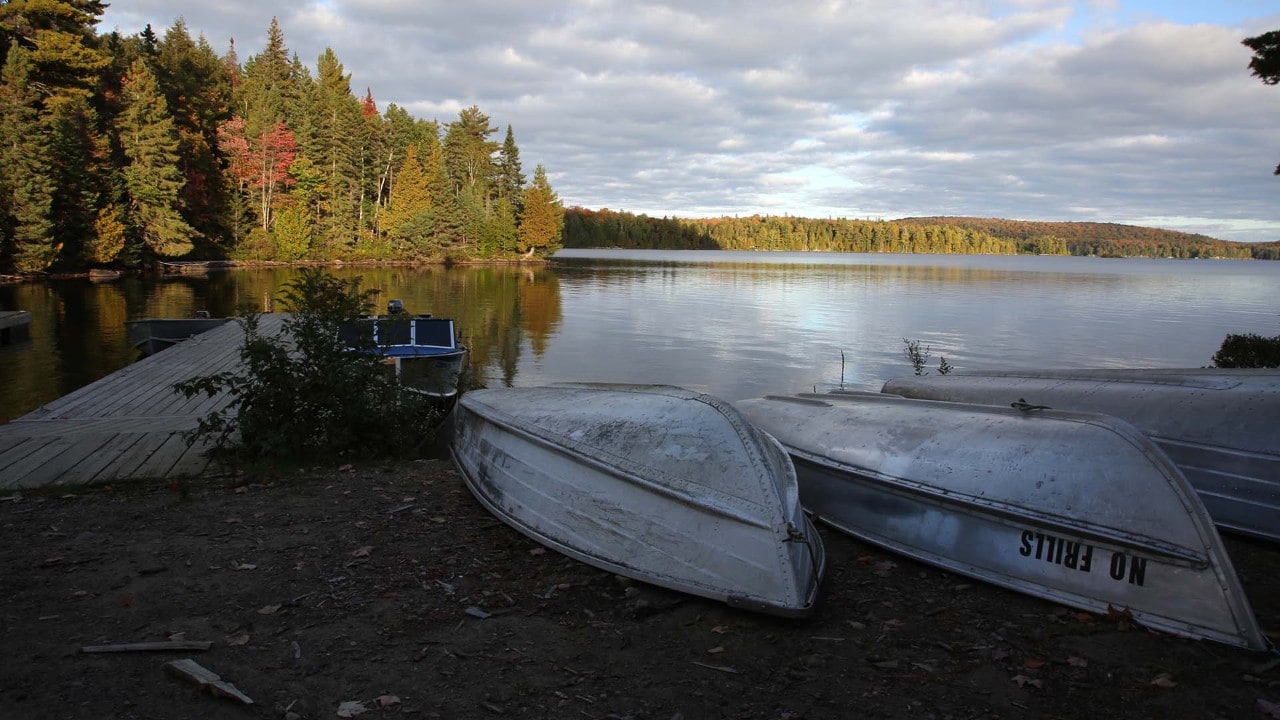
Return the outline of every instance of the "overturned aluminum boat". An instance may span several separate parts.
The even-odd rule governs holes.
[[[550,548],[597,567],[635,579],[748,608],[783,615],[803,615],[813,607],[825,557],[819,536],[801,509],[793,466],[778,443],[746,422],[730,405],[715,398],[668,386],[558,384],[545,387],[471,391],[462,396],[456,408],[452,455],[469,489],[485,507],[509,525]]]
[[[862,539],[937,566],[1035,596],[1092,611],[1127,610],[1139,623],[1173,633],[1257,649],[1268,647],[1212,522],[1186,479],[1157,447],[1126,423],[1104,415],[1050,411],[1028,414],[1009,408],[903,399],[874,392],[762,398],[735,403],[746,417],[785,446],[796,465],[804,506],[822,521]]]
[[[1280,442],[1275,431],[1280,427],[1280,370],[1205,369],[1167,369],[1000,371],[903,378],[886,382],[882,392],[924,399],[1026,407],[1045,406],[1057,409],[1104,413],[1126,420],[1156,442],[1183,471],[1219,528],[1280,542]]]

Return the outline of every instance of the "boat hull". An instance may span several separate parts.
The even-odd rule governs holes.
[[[1019,401],[1059,409],[1103,413],[1128,421],[1156,442],[1181,469],[1220,528],[1271,541],[1280,541],[1280,445],[1275,438],[1275,428],[1280,427],[1280,370],[1205,369],[1178,369],[1001,371],[902,378],[886,382],[882,392],[922,399],[1006,406]]]
[[[145,318],[126,322],[126,329],[132,345],[145,355],[151,355],[185,340],[218,327],[228,322],[231,318]]]
[[[469,489],[488,510],[522,533],[569,556],[620,575],[742,607],[782,615],[803,615],[812,610],[825,561],[820,539],[802,511],[791,464],[781,446],[743,421],[733,408],[713,398],[670,387],[561,384],[550,387],[471,391],[462,397],[455,408],[453,457]]]
[[[1130,426],[1106,416],[1058,412],[1029,415],[1010,409],[864,395],[773,397],[736,403],[745,416],[781,441],[795,461],[804,505],[819,520],[851,535],[913,558],[1024,593],[1094,612],[1123,611],[1144,625],[1173,633],[1256,649],[1268,647],[1215,529],[1188,482],[1162,452]]]

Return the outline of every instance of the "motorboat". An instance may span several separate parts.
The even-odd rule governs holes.
[[[145,355],[152,355],[185,340],[221,326],[232,318],[214,318],[206,311],[197,311],[194,317],[180,318],[143,318],[124,322],[131,345]]]
[[[434,398],[451,400],[456,397],[463,375],[468,349],[459,342],[454,320],[423,314],[408,314],[399,299],[388,302],[388,314],[363,317],[339,327],[338,340],[347,347],[377,354],[403,386]]]

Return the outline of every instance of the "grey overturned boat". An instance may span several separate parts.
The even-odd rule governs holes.
[[[559,384],[545,387],[483,390],[463,394],[456,408],[452,455],[469,489],[486,508],[514,528],[545,545],[594,566],[631,578],[752,609],[783,615],[802,615],[812,608],[823,569],[824,554],[820,538],[801,509],[793,466],[778,443],[746,422],[731,406],[713,397],[666,386]]]
[[[796,464],[804,506],[822,521],[858,537],[925,562],[1012,589],[1090,611],[1127,610],[1140,623],[1169,632],[1260,650],[1268,647],[1212,522],[1186,479],[1158,448],[1125,422],[1104,415],[1053,411],[1028,414],[1009,408],[904,399],[873,393],[769,397],[735,403],[746,417],[785,446]]]
[[[1128,421],[1156,442],[1183,471],[1219,528],[1280,542],[1280,443],[1276,431],[1280,426],[1280,370],[1207,369],[1166,369],[999,371],[904,378],[888,381],[882,391],[914,398],[1008,406],[1015,403],[1108,414]]]

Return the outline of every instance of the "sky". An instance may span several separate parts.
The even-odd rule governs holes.
[[[1252,52],[1240,40],[1280,28],[1280,0],[950,0],[702,0],[639,2],[600,0],[112,0],[98,31],[136,34],[149,23],[160,37],[179,17],[221,55],[233,39],[241,62],[261,51],[272,16],[278,18],[288,48],[310,67],[328,46],[344,65],[357,96],[370,89],[380,109],[393,102],[419,118],[449,122],[475,104],[497,125],[496,141],[512,126],[527,176],[541,163],[565,205],[679,217],[771,215],[885,219],[929,215],[1126,223],[1195,232],[1240,241],[1280,241],[1280,86],[1266,86],[1247,69]]]

